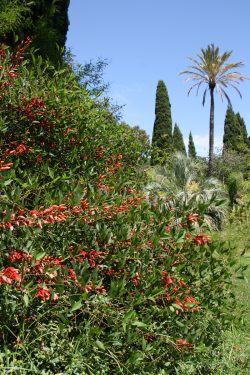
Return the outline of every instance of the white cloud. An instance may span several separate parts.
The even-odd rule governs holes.
[[[194,142],[197,154],[200,156],[208,156],[209,142],[209,136],[207,135],[202,135],[194,134],[193,137]],[[214,144],[215,152],[221,150],[222,146],[222,136],[216,135],[214,139]],[[188,138],[185,138],[185,144],[188,150]]]

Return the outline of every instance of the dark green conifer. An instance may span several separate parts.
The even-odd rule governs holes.
[[[178,125],[175,123],[173,134],[173,146],[174,150],[178,151],[186,155],[186,150],[183,138],[183,136]]]
[[[153,131],[152,143],[153,149],[157,149],[157,156],[160,158],[165,154],[172,151],[172,127],[171,106],[166,86],[164,81],[160,80],[158,82],[156,94],[155,113],[155,119]],[[154,164],[157,162],[156,158],[152,155],[151,159],[151,163]]]
[[[226,113],[224,127],[223,146],[223,150],[231,150],[239,152],[246,152],[248,148],[248,136],[245,122],[243,118],[241,117],[239,113],[235,114],[231,106],[229,106]]]
[[[226,113],[224,125],[223,147],[223,150],[228,149],[235,149],[235,141],[239,134],[239,132],[236,126],[236,117],[234,112],[232,108],[232,106],[228,106]]]
[[[191,158],[196,159],[196,155],[197,156],[195,147],[191,131],[189,135],[188,151],[188,156]]]
[[[38,49],[38,54],[45,58],[48,58],[52,63],[56,64],[62,60],[62,48],[65,46],[67,33],[69,24],[68,15],[68,9],[70,0],[38,0],[34,1],[22,0],[0,0],[0,32],[3,42],[6,40],[8,45],[15,45],[15,35],[19,35],[19,39],[24,39],[28,36],[32,38],[33,42],[32,46],[36,49]]]
[[[239,129],[240,136],[240,140],[242,143],[247,144],[248,142],[248,135],[246,125],[244,119],[240,116],[239,112],[237,113],[236,114],[236,123]]]

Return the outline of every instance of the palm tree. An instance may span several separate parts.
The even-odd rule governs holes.
[[[231,107],[231,102],[229,97],[225,90],[230,86],[234,88],[241,97],[241,94],[239,90],[235,85],[248,78],[243,76],[241,73],[234,70],[244,65],[242,62],[228,63],[227,62],[233,52],[231,51],[220,54],[219,48],[214,46],[214,44],[210,44],[206,49],[201,49],[201,53],[198,57],[198,60],[190,58],[190,60],[195,64],[188,67],[190,70],[183,71],[179,74],[188,74],[186,81],[192,80],[196,83],[189,88],[188,95],[193,90],[191,89],[196,88],[198,93],[201,85],[204,84],[206,85],[203,95],[203,99],[202,103],[204,107],[207,92],[209,89],[210,95],[210,111],[209,134],[209,163],[208,174],[211,175],[212,169],[212,164],[214,152],[214,93],[215,87],[223,102],[223,97],[225,97]]]
[[[176,207],[183,211],[186,208],[191,208],[200,211],[203,206],[205,220],[210,227],[214,229],[220,229],[226,217],[228,209],[228,196],[222,184],[217,179],[212,177],[208,178],[204,177],[204,168],[203,163],[199,162],[180,153],[176,153],[171,166],[167,165],[157,166],[153,167],[148,171],[148,175],[151,181],[145,188],[148,195],[154,196],[155,202],[160,198],[170,200],[172,199]]]

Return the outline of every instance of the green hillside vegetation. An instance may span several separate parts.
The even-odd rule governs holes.
[[[127,375],[208,374],[235,375],[248,373],[250,360],[247,346],[250,327],[246,324],[249,308],[248,290],[249,218],[249,154],[245,122],[239,114],[229,114],[240,129],[238,140],[246,147],[226,147],[221,155],[212,157],[213,170],[207,161],[197,155],[191,132],[187,157],[182,134],[177,124],[172,132],[171,107],[165,82],[158,80],[152,145],[145,131],[122,121],[106,92],[102,74],[106,61],[79,66],[73,62],[71,54],[52,53],[43,42],[45,30],[60,47],[64,47],[68,24],[67,12],[69,1],[11,2],[3,0],[0,10],[0,32],[8,34],[0,45],[0,262],[0,374],[33,375],[101,375],[122,374]],[[18,40],[13,37],[16,31],[15,19],[26,18]],[[245,163],[242,170],[235,169],[242,159]],[[231,123],[228,112],[224,132]],[[33,39],[25,35],[29,30],[34,30]],[[231,145],[225,133],[224,144]],[[31,47],[40,48],[39,54]]]

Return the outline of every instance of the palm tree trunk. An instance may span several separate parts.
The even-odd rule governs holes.
[[[210,109],[210,113],[209,132],[209,156],[208,171],[208,175],[211,176],[212,172],[213,163],[214,153],[214,87],[210,87],[210,96],[211,100]]]

